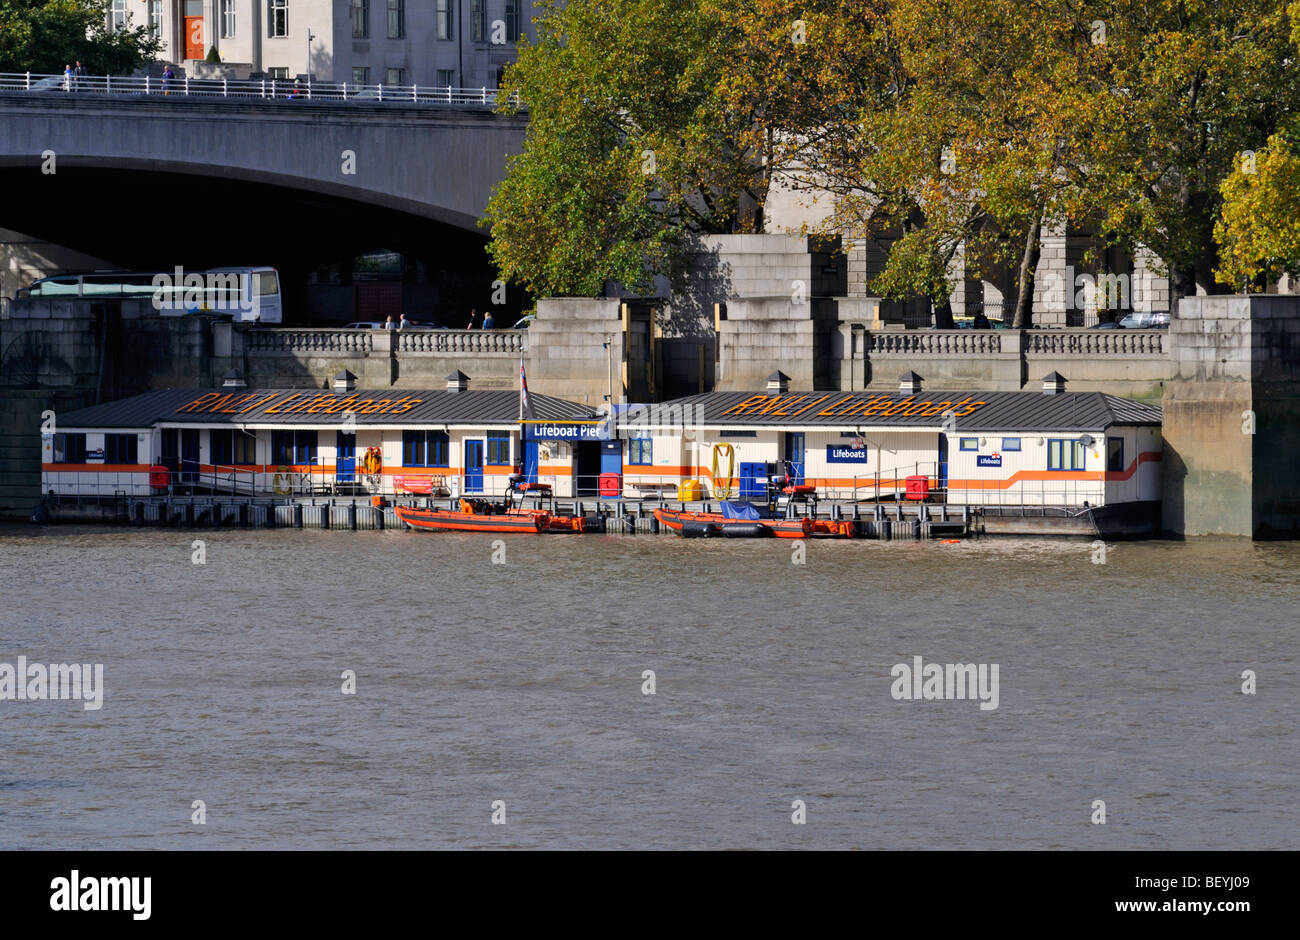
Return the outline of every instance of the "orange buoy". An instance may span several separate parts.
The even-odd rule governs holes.
[[[941,544],[960,544],[960,540],[954,539],[945,539],[941,540]]]

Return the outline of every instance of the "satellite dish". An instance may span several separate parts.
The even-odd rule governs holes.
[[[1086,448],[1092,447],[1095,441],[1093,437],[1089,434],[1086,433],[1080,436],[1079,442]]]

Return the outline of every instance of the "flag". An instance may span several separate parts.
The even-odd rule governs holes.
[[[521,350],[520,369],[520,421],[529,420],[535,420],[531,402],[529,398],[527,387],[523,353]]]

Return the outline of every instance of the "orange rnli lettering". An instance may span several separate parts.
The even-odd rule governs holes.
[[[220,397],[220,393],[216,392],[209,392],[197,399],[178,409],[178,412],[188,412],[201,410],[204,405],[211,402]]]
[[[816,413],[816,417],[831,417],[835,416],[835,410],[846,403],[852,400],[855,396],[846,396],[831,406]]]
[[[723,416],[735,414],[746,414],[754,405],[768,401],[768,395],[755,395],[736,405],[735,405],[723,412]]]
[[[824,395],[795,412],[789,416],[794,417],[799,415],[811,408],[815,407],[825,401],[825,400],[831,396]]]
[[[392,414],[403,414],[410,410],[415,406],[422,403],[424,399],[418,399],[410,398],[399,401],[400,407],[394,407],[391,411]]]
[[[300,393],[292,393],[289,396],[266,409],[265,414],[279,414],[284,413],[283,408],[295,399],[300,397]]]

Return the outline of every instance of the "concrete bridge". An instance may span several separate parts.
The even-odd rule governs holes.
[[[377,108],[355,101],[235,99],[152,95],[109,96],[14,91],[0,93],[0,224],[130,267],[159,265],[161,243],[167,264],[232,263],[235,258],[265,258],[274,247],[290,246],[307,267],[319,263],[322,246],[340,252],[377,246],[443,255],[469,243],[481,267],[484,232],[477,225],[494,185],[503,177],[507,156],[522,149],[526,118],[494,114],[489,106],[441,105],[424,101]]]

